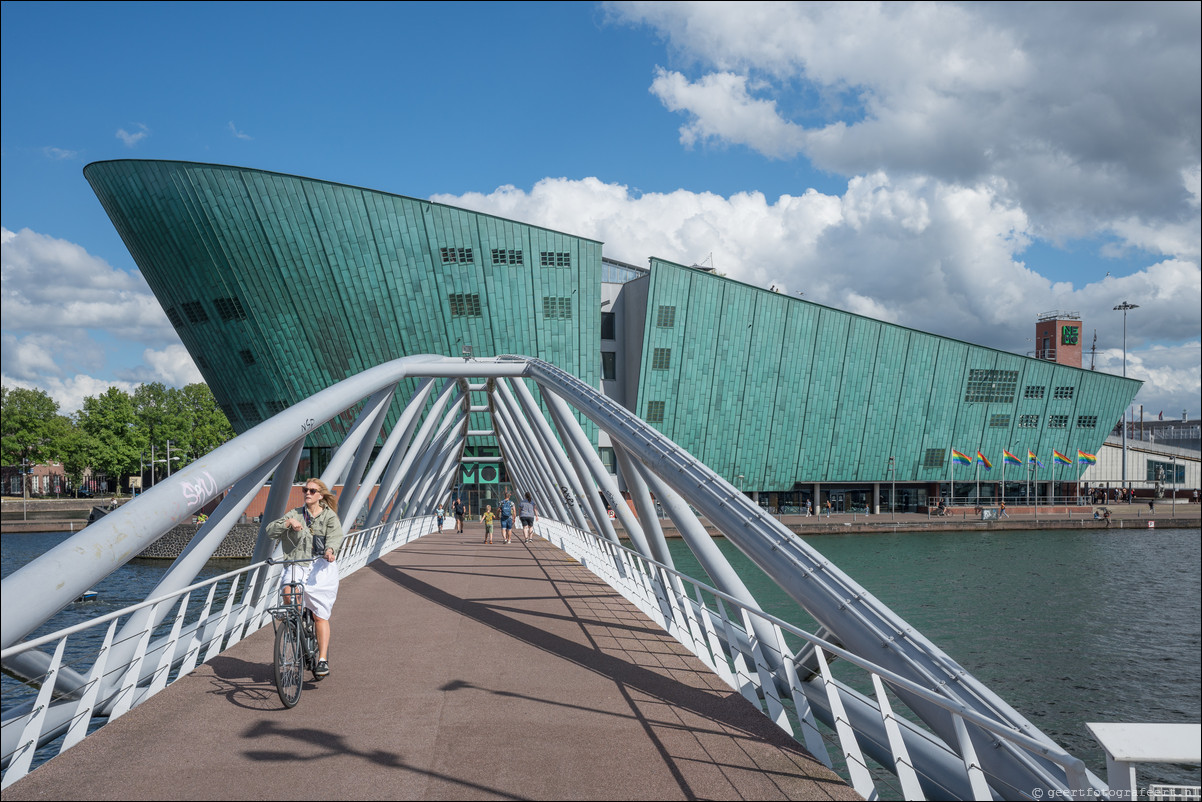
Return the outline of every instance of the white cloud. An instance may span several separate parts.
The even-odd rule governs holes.
[[[12,377],[6,371],[0,379],[6,387],[12,388],[16,387],[43,390],[59,405],[59,414],[70,415],[81,410],[85,397],[101,395],[113,386],[131,395],[140,383],[104,379],[82,374],[77,374],[68,378],[52,377],[43,377],[36,381],[30,381]]]
[[[118,129],[115,136],[123,142],[127,147],[132,148],[149,135],[149,130],[146,125],[139,123],[133,133],[128,132],[124,129]]]
[[[1201,390],[1196,370],[1175,373],[1157,368],[1166,344],[1193,344],[1202,328],[1202,273],[1194,260],[1166,259],[1130,274],[1079,286],[1050,280],[1025,264],[1021,256],[1032,240],[1032,221],[1007,196],[1004,181],[985,182],[969,188],[917,176],[896,180],[881,171],[851,180],[844,196],[829,196],[814,191],[770,201],[759,193],[742,193],[726,198],[710,193],[675,192],[634,195],[624,186],[588,179],[544,179],[527,192],[508,186],[490,194],[440,195],[431,199],[604,241],[606,255],[639,265],[652,255],[687,264],[700,263],[712,252],[714,266],[729,277],[766,288],[773,283],[806,299],[896,323],[1018,353],[1028,352],[1037,314],[1056,308],[1081,312],[1086,335],[1095,327],[1100,331],[1099,349],[1121,346],[1121,322],[1111,308],[1124,298],[1148,311],[1129,315],[1128,350],[1146,360],[1148,383],[1141,396],[1171,399],[1196,411]]]
[[[27,229],[15,233],[3,228],[2,237],[0,308],[5,332],[86,329],[104,330],[118,337],[160,339],[174,336],[166,317],[140,273],[117,270],[74,243],[40,234]]]
[[[143,361],[149,368],[144,382],[161,382],[169,386],[183,386],[194,383],[203,383],[204,379],[183,344],[176,344],[160,350],[148,349],[143,352]]]
[[[76,159],[79,155],[78,151],[47,146],[42,149],[43,155],[50,159],[58,161]]]
[[[681,128],[681,143],[688,146],[711,141],[744,144],[772,158],[789,158],[797,155],[802,146],[802,128],[782,119],[773,101],[752,98],[748,91],[746,78],[730,73],[711,74],[692,84],[680,73],[659,69],[650,89],[670,111],[688,111],[693,119]]]
[[[1198,251],[1198,158],[1202,112],[1202,48],[1199,44],[1200,7],[1193,3],[1090,4],[1076,3],[1005,4],[632,2],[608,4],[614,20],[651,27],[665,38],[679,68],[657,71],[651,88],[668,110],[686,115],[681,141],[742,144],[778,159],[799,152],[820,169],[851,177],[883,171],[897,178],[911,173],[969,187],[989,182],[1029,216],[1032,234],[1057,243],[1108,229],[1124,238],[1127,245],[1171,256],[1195,256]]]
[[[228,127],[232,135],[236,138],[244,140],[252,140],[253,138],[244,132],[237,129],[234,122],[230,120]]]
[[[176,386],[202,380],[140,273],[118,270],[75,244],[26,229],[16,232],[0,227],[0,347],[5,385],[44,388],[69,412],[77,409],[84,396],[104,391],[110,384],[129,390],[140,382],[159,381]],[[105,374],[126,376],[122,381],[95,377]]]

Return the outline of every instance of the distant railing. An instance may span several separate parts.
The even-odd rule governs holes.
[[[5,769],[0,786],[5,788],[31,771],[36,757],[41,762],[72,747],[98,727],[116,719],[270,622],[265,609],[276,602],[273,590],[281,568],[259,562],[182,589],[16,645],[0,652],[0,661],[45,649],[54,652],[42,675],[24,681],[24,691],[6,692],[0,763]],[[351,533],[345,537],[339,558],[339,575],[345,577],[388,552],[434,530],[433,516],[422,516]],[[141,611],[149,611],[148,621],[163,619],[161,623],[125,636],[136,641],[132,650],[118,649],[113,636]],[[125,652],[131,655],[118,664],[108,663],[109,654]],[[173,608],[176,614],[164,618],[153,613]]]

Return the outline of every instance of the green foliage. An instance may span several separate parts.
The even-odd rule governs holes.
[[[43,462],[54,458],[54,440],[58,406],[44,391],[21,388],[5,388],[0,389],[0,461],[7,465],[15,465],[26,459],[33,463]]]
[[[88,442],[91,466],[113,478],[134,473],[138,470],[142,454],[147,444],[142,433],[138,431],[136,408],[131,396],[115,387],[110,387],[106,392],[96,397],[87,397],[79,414],[78,423]]]
[[[142,464],[149,471],[152,445],[156,459],[166,459],[169,446],[172,458],[172,473],[234,437],[233,429],[206,384],[199,383],[180,388],[169,388],[160,383],[141,384],[132,395],[112,386],[100,396],[84,398],[83,407],[74,418],[57,414],[57,405],[44,391],[2,387],[3,464],[19,464],[23,458],[33,463],[60,461],[71,484],[78,487],[89,468],[115,479],[135,475]],[[167,472],[159,465],[160,477]]]
[[[86,469],[92,466],[91,457],[92,451],[89,439],[71,417],[58,416],[55,423],[56,458],[62,463],[69,485],[76,488],[81,487]]]
[[[234,437],[235,433],[229,421],[218,406],[212,393],[206,384],[196,383],[184,387],[180,392],[184,399],[184,406],[190,415],[190,447],[189,454],[193,459],[206,454]]]

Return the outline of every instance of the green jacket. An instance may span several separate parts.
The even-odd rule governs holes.
[[[295,519],[304,524],[305,518],[303,506],[288,511],[284,516],[268,524],[267,533],[270,538],[281,541],[285,559],[298,560],[314,556],[312,552],[314,535],[324,535],[327,548],[332,548],[337,560],[344,536],[337,514],[326,506],[318,516],[311,520],[311,524],[298,531],[286,525],[287,519]]]

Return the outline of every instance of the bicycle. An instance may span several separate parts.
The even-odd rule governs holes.
[[[303,684],[303,674],[305,669],[312,671],[314,682],[323,678],[317,675],[318,649],[313,612],[304,605],[304,581],[290,581],[281,584],[279,592],[281,605],[267,610],[272,615],[275,632],[273,657],[275,685],[281,701],[287,709],[294,708],[299,701]],[[276,564],[286,566],[311,563],[313,558],[298,560],[268,560],[267,564]]]

